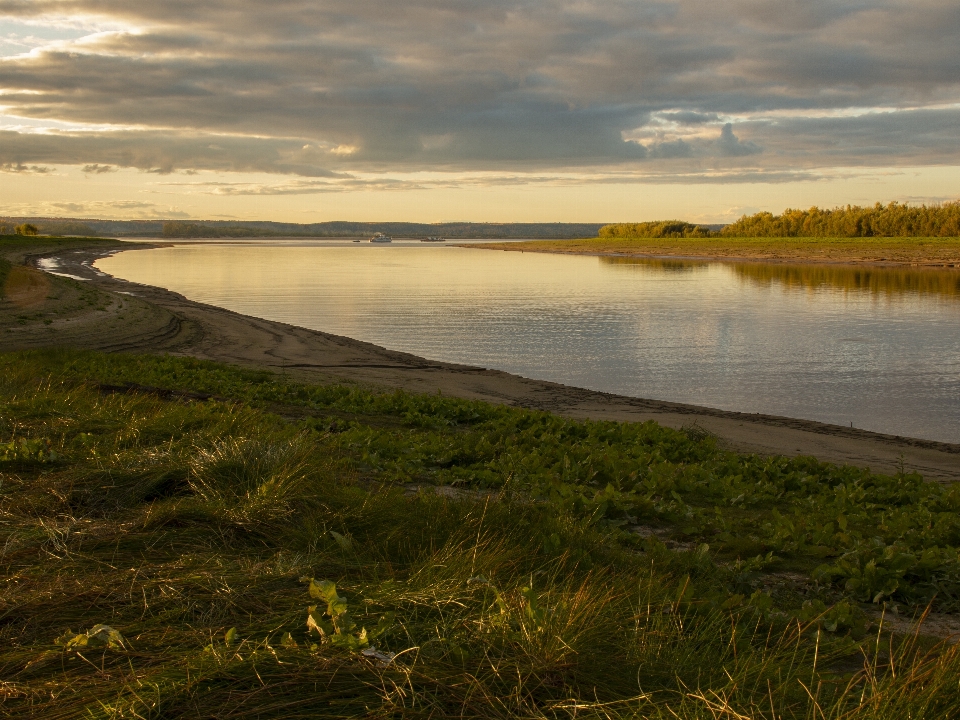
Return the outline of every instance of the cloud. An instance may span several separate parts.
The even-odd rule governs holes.
[[[85,174],[93,174],[97,175],[115,172],[119,169],[110,165],[102,165],[94,163],[95,164],[88,164],[83,166],[82,171]]]
[[[0,129],[0,167],[21,168],[20,159],[63,165],[81,165],[84,172],[108,172],[104,168],[132,168],[163,175],[179,171],[264,172],[301,175],[309,177],[337,177],[342,175],[318,164],[337,155],[311,147],[306,149],[301,139],[258,137],[216,137],[216,145],[209,134],[180,131],[160,131],[126,130],[114,132],[69,132],[25,133]]]
[[[625,139],[631,140],[646,151],[646,157],[654,159],[741,157],[763,153],[763,148],[751,141],[742,141],[733,131],[732,123],[723,121],[719,115],[688,112],[667,112],[653,114],[644,126],[624,135]],[[710,135],[719,127],[719,138]]]
[[[84,217],[102,217],[141,218],[145,219],[161,217],[178,219],[191,217],[189,214],[172,207],[165,207],[151,202],[128,200],[111,201],[50,202],[43,203],[39,212],[45,213],[74,215]],[[30,208],[30,212],[37,212],[38,208]]]
[[[455,172],[396,178],[384,177],[348,177],[329,180],[293,180],[281,179],[272,183],[209,181],[167,181],[161,185],[188,194],[227,196],[260,196],[315,195],[369,190],[394,191],[480,188],[522,186],[582,187],[592,185],[661,185],[665,184],[708,185],[753,183],[772,184],[803,182],[817,182],[858,177],[857,172],[785,171],[737,170],[683,173],[673,172],[597,172],[585,174],[580,172],[534,174],[530,173],[507,174],[495,173],[467,174]]]
[[[762,152],[761,148],[753,142],[742,142],[733,132],[731,123],[726,123],[722,128],[720,137],[717,141],[716,145],[721,155],[729,157],[738,157],[757,154]]]
[[[0,105],[8,116],[28,119],[32,128],[0,134],[0,163],[134,168],[164,174],[180,171],[262,172],[330,180],[312,187],[349,186],[351,173],[414,172],[427,169],[457,172],[642,167],[653,173],[739,168],[767,172],[840,165],[960,163],[960,5],[946,0],[732,0],[720,4],[697,0],[537,0],[410,0],[406,2],[327,0],[241,0],[188,3],[178,0],[137,3],[105,0],[0,0],[0,14],[19,22],[17,40],[31,51],[0,58]],[[76,132],[50,130],[71,122]]]
[[[11,173],[36,174],[46,174],[51,172],[51,168],[33,165],[25,165],[19,162],[0,162],[0,172]]]
[[[63,210],[77,212],[84,212],[94,209],[102,209],[106,208],[124,210],[155,209],[157,206],[153,203],[138,201],[88,201],[86,202],[53,202],[47,203],[51,206]]]

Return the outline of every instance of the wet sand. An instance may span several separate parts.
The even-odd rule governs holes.
[[[135,245],[119,248],[96,247],[48,253],[58,262],[57,272],[84,279],[80,281],[24,268],[24,272],[38,277],[19,281],[25,288],[48,282],[50,289],[44,301],[35,289],[29,297],[7,297],[0,301],[0,350],[63,345],[110,351],[164,352],[272,370],[306,382],[348,382],[489,401],[548,411],[569,417],[638,422],[650,420],[675,428],[695,426],[718,437],[721,443],[730,449],[767,455],[810,455],[829,462],[867,467],[877,472],[916,471],[931,479],[948,482],[960,479],[960,445],[885,435],[852,428],[790,418],[732,412],[695,406],[614,395],[525,378],[500,371],[433,361],[344,337],[252,317],[196,302],[170,291],[116,279],[94,269],[91,264],[103,255],[150,246]],[[41,257],[37,255],[17,259],[36,268]],[[50,323],[38,319],[47,307]],[[18,322],[25,314],[35,320]],[[50,313],[57,302],[62,311]]]

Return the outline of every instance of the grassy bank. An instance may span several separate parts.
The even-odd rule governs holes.
[[[116,240],[85,238],[36,236],[30,237],[18,235],[0,235],[0,256],[10,262],[16,264],[22,263],[26,257],[75,249],[82,249],[101,248],[105,250],[113,248],[123,247],[124,243]]]
[[[75,281],[49,275],[21,264],[27,257],[66,249],[96,247],[102,243],[104,248],[109,248],[114,241],[100,241],[48,238],[25,238],[21,236],[0,236],[0,348],[6,343],[17,344],[11,341],[11,334],[27,326],[47,326],[52,333],[55,319],[71,319],[93,307],[101,307],[108,301],[102,293]]]
[[[440,397],[373,393],[352,387],[295,385],[275,376],[185,359],[47,351],[0,355],[0,540],[4,582],[0,594],[0,709],[17,717],[681,717],[686,718],[949,717],[960,711],[958,648],[883,632],[876,609],[956,611],[960,596],[960,493],[910,475],[887,477],[804,459],[767,459],[726,453],[696,427],[680,433],[656,426],[572,421],[541,413]]]
[[[23,264],[28,258],[54,253],[68,254],[72,251],[95,252],[114,249],[121,245],[115,241],[44,238],[0,237],[0,350],[25,349],[58,345],[106,350],[165,347],[164,340],[176,330],[178,321],[170,312],[131,295],[106,292],[95,284],[43,272]]]
[[[955,265],[960,263],[960,238],[734,238],[730,237],[688,238],[612,238],[608,237],[578,240],[534,241],[477,245],[478,248],[518,251],[607,255],[747,259],[806,262],[875,262],[929,265]]]

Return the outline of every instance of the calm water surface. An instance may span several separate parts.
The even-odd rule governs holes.
[[[492,251],[398,243],[388,246],[331,242],[311,244],[191,244],[119,254],[97,262],[99,268],[118,277],[171,289],[192,299],[260,317],[352,337],[429,358],[500,369],[530,377],[626,395],[817,420],[915,437],[960,443],[960,272],[615,259]]]

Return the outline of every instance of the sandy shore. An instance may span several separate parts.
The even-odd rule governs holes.
[[[960,445],[891,436],[851,428],[789,418],[731,412],[695,406],[614,395],[530,379],[495,370],[432,361],[352,339],[252,317],[192,301],[174,292],[112,278],[91,267],[95,260],[118,249],[95,247],[55,253],[56,271],[81,281],[24,268],[21,272],[37,276],[19,282],[25,289],[46,283],[46,300],[34,289],[0,301],[0,349],[66,345],[111,351],[165,352],[277,371],[307,382],[351,382],[490,401],[549,411],[570,417],[639,422],[650,420],[675,428],[698,426],[732,449],[770,455],[811,455],[825,461],[869,467],[878,472],[894,472],[901,466],[942,482],[960,480]],[[42,320],[45,304],[60,303],[58,313]],[[41,256],[20,258],[36,268]],[[145,245],[120,249],[134,251]]]

